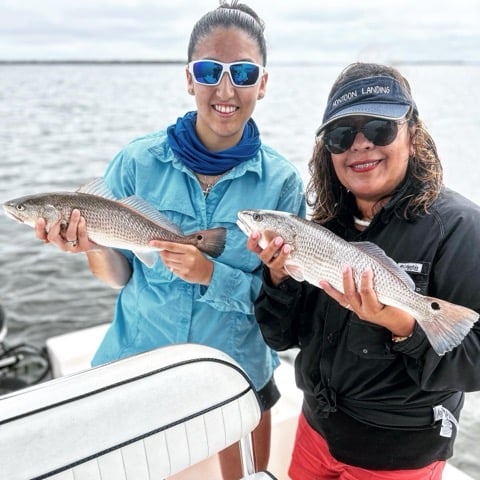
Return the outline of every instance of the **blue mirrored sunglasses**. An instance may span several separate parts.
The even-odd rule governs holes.
[[[215,86],[219,84],[225,72],[228,74],[232,83],[236,87],[251,87],[258,83],[265,70],[263,66],[250,62],[240,62],[226,63],[210,60],[199,60],[188,63],[188,68],[196,82],[203,85]]]

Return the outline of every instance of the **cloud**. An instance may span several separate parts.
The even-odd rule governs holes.
[[[423,60],[438,61],[480,61],[480,10],[477,0],[460,0],[454,3],[443,0],[405,0],[401,2],[386,2],[374,0],[348,1],[338,2],[313,2],[307,6],[302,3],[295,2],[295,9],[291,9],[281,2],[269,16],[270,33],[274,50],[283,58],[302,58],[313,62],[334,61],[353,61],[367,57],[384,61],[419,61]]]
[[[46,2],[24,2],[1,8],[0,58],[11,58],[74,59],[85,58],[106,59],[111,58],[134,59],[158,59],[162,57],[175,59],[184,58],[188,38],[183,16],[179,22],[179,12],[182,2],[178,2],[177,6],[151,2],[122,1],[118,6],[115,2],[104,1],[94,2],[58,2],[50,0]]]
[[[333,62],[342,63],[357,59],[363,55],[392,61],[419,60],[459,60],[480,61],[480,15],[477,0],[457,0],[453,3],[447,0],[404,0],[400,2],[388,2],[377,0],[344,0],[340,2],[312,2],[308,0],[282,0],[274,2],[249,2],[266,22],[266,33],[269,44],[270,61]],[[39,2],[35,0],[0,0],[0,60],[27,59],[57,59],[184,60],[190,31],[197,19],[208,10],[216,7],[218,2],[211,0],[178,0],[174,2],[146,0],[43,0]]]

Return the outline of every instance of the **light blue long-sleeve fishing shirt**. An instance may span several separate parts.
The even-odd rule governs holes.
[[[161,131],[133,141],[122,150],[107,167],[104,180],[118,199],[134,195],[142,197],[179,226],[185,234],[214,227],[227,227],[225,250],[214,262],[214,269],[209,287],[188,283],[173,274],[159,258],[150,269],[130,252],[123,252],[132,264],[133,274],[118,296],[113,321],[92,361],[92,365],[97,365],[162,346],[186,342],[203,344],[222,350],[238,362],[250,377],[257,389],[263,388],[279,364],[278,355],[265,344],[254,316],[253,303],[257,296],[261,285],[261,263],[258,257],[246,249],[247,238],[236,224],[238,210],[255,208],[285,210],[305,217],[305,201],[303,184],[297,169],[277,152],[263,144],[256,156],[234,168],[218,180],[206,198],[196,177],[173,153],[168,144],[166,132]]]

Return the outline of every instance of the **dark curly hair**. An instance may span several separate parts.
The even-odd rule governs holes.
[[[402,204],[402,210],[400,214],[407,220],[428,213],[429,208],[438,196],[443,184],[443,170],[434,141],[419,117],[417,109],[414,105],[407,117],[409,127],[415,128],[412,140],[414,153],[409,159],[406,178],[410,182],[407,191],[407,197]],[[306,191],[307,203],[312,209],[312,220],[322,224],[337,217],[339,213],[348,209],[348,193],[346,189],[340,182],[334,170],[330,153],[325,147],[321,135],[317,138],[312,156],[308,164],[310,175],[310,179]],[[329,99],[337,89],[350,81],[373,76],[389,76],[399,81],[407,93],[411,98],[411,89],[408,82],[396,68],[380,64],[356,62],[350,65],[344,69],[336,79],[329,94]]]

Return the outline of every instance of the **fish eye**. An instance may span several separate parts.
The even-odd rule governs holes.
[[[23,204],[19,204],[16,206],[16,210],[20,211],[24,211],[25,210],[25,206]]]
[[[252,216],[253,220],[256,221],[261,221],[262,219],[262,215],[259,213],[254,213]]]
[[[196,236],[196,238],[198,241],[202,241],[203,239],[203,235],[199,234]]]

